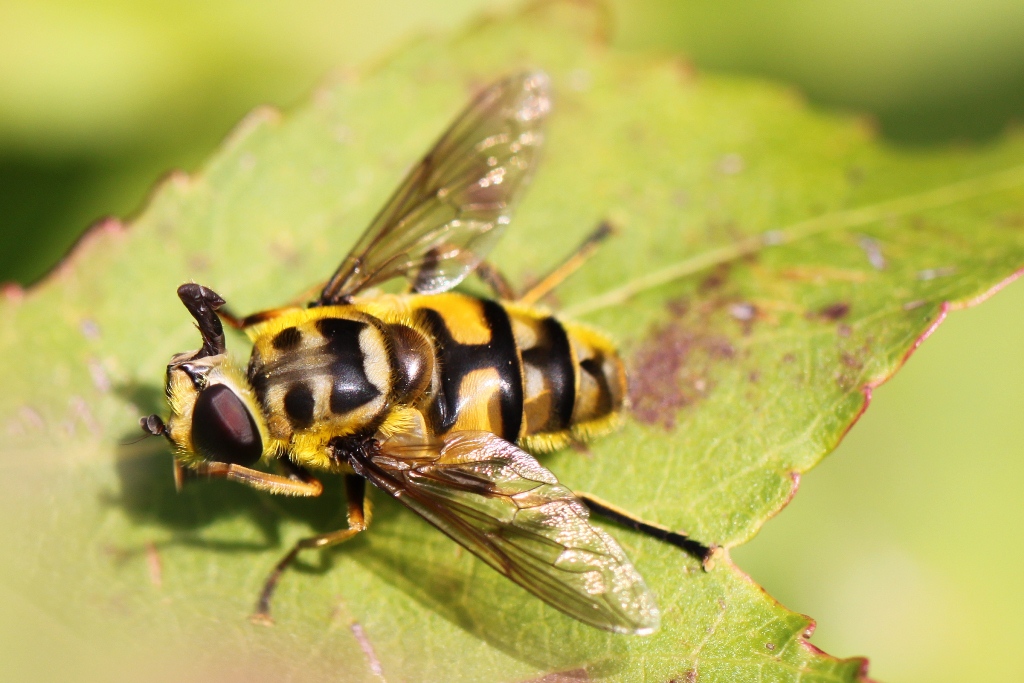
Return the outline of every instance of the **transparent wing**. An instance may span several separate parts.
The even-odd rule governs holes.
[[[550,107],[547,76],[542,73],[526,73],[497,82],[481,92],[456,119],[431,150],[408,175],[325,286],[318,303],[327,305],[346,301],[359,291],[401,275],[411,278],[417,291],[432,294],[453,288],[480,263],[503,232],[510,219],[512,209],[533,168],[543,139],[541,128]]]
[[[591,525],[587,508],[530,455],[492,433],[474,431],[453,433],[435,446],[405,446],[384,442],[381,454],[355,463],[357,472],[385,490],[503,574],[558,609],[583,622],[610,631],[633,634],[649,634],[659,627],[659,613],[653,596],[618,544],[605,532]]]

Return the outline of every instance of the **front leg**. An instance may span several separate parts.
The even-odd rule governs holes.
[[[283,572],[296,558],[299,552],[304,549],[329,547],[344,542],[367,528],[371,517],[369,502],[365,495],[365,479],[356,475],[345,475],[345,485],[347,498],[348,528],[303,539],[297,542],[294,546],[277,564],[268,577],[260,594],[255,612],[251,617],[252,622],[263,625],[273,625],[273,620],[270,615],[270,602]]]
[[[176,488],[180,491],[185,482],[190,479],[206,478],[211,479],[225,479],[244,484],[252,488],[272,494],[308,497],[315,497],[321,495],[323,488],[318,480],[312,478],[286,477],[260,471],[235,464],[215,462],[203,462],[193,469],[184,467],[175,459],[174,468]]]
[[[226,308],[221,308],[216,312],[220,319],[234,329],[244,330],[252,326],[272,319],[284,314],[295,311],[295,307],[285,307],[261,311],[243,317],[235,314]]]
[[[287,313],[293,312],[295,309],[308,307],[323,286],[322,283],[307,290],[291,300],[284,306],[257,312],[246,316],[239,316],[226,307],[219,308],[217,312],[222,321],[235,329],[243,330],[256,324],[261,323]]]

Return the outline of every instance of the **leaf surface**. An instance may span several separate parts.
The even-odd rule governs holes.
[[[252,113],[197,176],[171,175],[130,227],[112,221],[95,228],[49,279],[26,293],[10,287],[0,305],[0,353],[7,390],[0,398],[2,511],[8,515],[0,582],[14,606],[0,628],[79,658],[78,678],[133,677],[143,669],[175,680],[223,675],[259,680],[517,681],[530,679],[637,681],[861,681],[865,662],[830,658],[806,642],[810,619],[781,608],[728,560],[727,549],[746,540],[790,499],[799,477],[835,446],[866,406],[872,389],[890,376],[949,309],[973,302],[1013,276],[1024,263],[1024,139],[1015,135],[990,148],[916,154],[882,147],[862,121],[809,111],[791,92],[756,82],[696,75],[680,62],[619,55],[601,42],[599,14],[582,5],[557,2],[508,19],[483,22],[455,37],[416,41],[365,75],[334,80],[287,118],[265,109]],[[327,277],[396,184],[476,88],[504,74],[537,67],[550,73],[556,96],[544,161],[508,235],[491,258],[518,284],[545,273],[604,217],[616,224],[617,235],[547,303],[610,333],[621,342],[631,370],[633,415],[624,429],[579,451],[569,450],[543,460],[565,483],[727,550],[710,571],[664,544],[609,526],[659,597],[664,627],[651,638],[631,638],[601,633],[561,615],[502,578],[384,495],[376,495],[373,527],[341,548],[307,557],[283,579],[275,604],[277,628],[259,629],[245,620],[267,571],[296,538],[344,525],[342,494],[334,482],[318,500],[275,500],[227,483],[203,483],[174,494],[167,446],[155,440],[132,444],[138,415],[162,411],[162,371],[172,353],[198,346],[198,337],[173,293],[177,284],[192,279],[212,287],[242,313],[278,305]],[[246,343],[236,334],[228,348],[244,358]],[[21,665],[29,666],[38,651],[27,647]]]

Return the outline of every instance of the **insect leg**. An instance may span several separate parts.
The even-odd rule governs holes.
[[[235,329],[243,330],[251,326],[274,318],[286,313],[293,311],[296,307],[287,307],[264,310],[244,317],[236,315],[228,309],[224,308],[220,308],[217,312],[218,317],[225,323]]]
[[[255,624],[272,625],[273,621],[270,615],[270,602],[283,572],[295,559],[300,551],[304,549],[329,547],[344,542],[367,528],[371,517],[369,502],[365,495],[365,479],[356,475],[345,475],[345,485],[347,498],[348,528],[311,537],[300,540],[275,566],[268,577],[260,594],[255,612],[250,618]]]
[[[607,221],[602,221],[597,227],[568,258],[516,300],[520,304],[533,305],[571,275],[589,259],[595,253],[600,244],[614,232],[613,226]]]
[[[585,504],[590,511],[600,516],[637,531],[680,548],[693,557],[705,563],[712,557],[714,546],[708,547],[690,538],[684,534],[677,532],[660,525],[645,521],[622,509],[589,493],[574,492],[577,497]]]
[[[323,285],[316,285],[290,300],[284,306],[257,312],[246,316],[238,316],[225,306],[218,309],[217,314],[223,322],[235,329],[243,330],[254,325],[293,311],[297,308],[301,308],[306,306],[315,299],[315,295]]]
[[[316,481],[306,469],[295,463],[288,458],[284,457],[276,460],[278,466],[285,476],[294,481],[307,482]]]
[[[515,292],[511,285],[501,272],[492,264],[487,261],[482,261],[477,265],[475,273],[485,284],[489,286],[500,299],[511,301],[517,299]]]
[[[175,475],[176,487],[180,490],[186,480],[205,477],[212,479],[225,479],[244,484],[252,488],[273,494],[309,497],[319,496],[322,491],[322,483],[309,477],[304,480],[272,474],[234,464],[215,462],[200,463],[195,469],[184,468],[175,460]]]

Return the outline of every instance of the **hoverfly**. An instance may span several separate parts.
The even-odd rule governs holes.
[[[200,350],[175,355],[166,369],[166,390],[171,413],[166,425],[156,414],[140,420],[145,432],[165,435],[175,448],[175,478],[179,488],[186,475],[228,479],[277,495],[318,496],[323,489],[311,472],[342,474],[347,495],[348,528],[299,541],[272,571],[259,598],[254,619],[269,623],[270,599],[283,571],[302,549],[335,545],[364,530],[370,521],[367,481],[396,498],[499,572],[566,614],[593,626],[620,633],[647,634],[659,627],[659,612],[651,592],[613,537],[590,523],[588,507],[527,452],[545,452],[606,433],[619,423],[627,400],[625,371],[615,347],[599,332],[554,317],[533,304],[578,265],[608,231],[601,227],[574,256],[522,297],[514,297],[505,281],[483,259],[508,225],[512,209],[536,163],[551,102],[547,76],[529,72],[490,85],[475,98],[401,184],[312,303],[237,318],[220,309],[225,301],[210,289],[193,283],[180,286],[177,294],[195,320],[203,340]],[[246,369],[236,366],[227,355],[221,319],[247,332],[254,346]],[[474,270],[495,287],[500,301],[450,291]],[[591,498],[591,508],[671,541],[672,532],[638,522]],[[398,276],[409,279],[413,292],[385,295],[370,289]],[[276,465],[279,474],[255,468]]]

